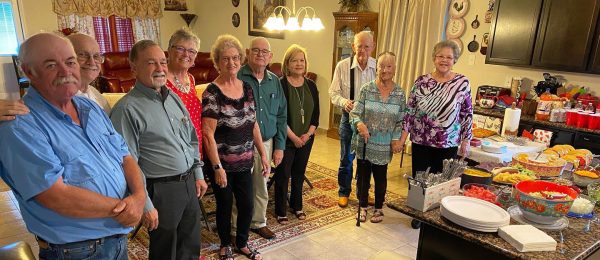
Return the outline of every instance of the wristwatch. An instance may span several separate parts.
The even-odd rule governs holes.
[[[223,169],[221,168],[223,168],[221,163],[217,163],[219,164],[216,164],[212,166],[213,170]]]

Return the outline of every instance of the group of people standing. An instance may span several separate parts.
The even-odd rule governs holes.
[[[426,170],[429,166],[431,172],[441,172],[443,160],[456,157],[459,149],[462,156],[467,155],[472,134],[472,107],[469,81],[465,76],[451,71],[460,56],[460,48],[452,41],[443,41],[436,44],[432,52],[432,58],[435,68],[433,72],[420,76],[412,86],[407,102],[403,88],[394,82],[397,58],[395,54],[387,51],[379,54],[375,60],[371,55],[376,46],[370,33],[363,31],[356,34],[352,46],[354,55],[341,61],[337,64],[329,91],[332,103],[341,109],[342,113],[339,130],[341,148],[338,174],[339,194],[338,206],[347,207],[350,194],[353,174],[353,161],[357,156],[356,185],[360,209],[357,218],[363,222],[367,220],[367,210],[370,203],[374,208],[370,221],[376,223],[383,221],[383,205],[387,188],[387,168],[394,153],[402,152],[409,136],[412,143],[412,173]],[[374,181],[374,202],[368,197],[372,174]]]
[[[193,66],[201,41],[189,30],[178,30],[170,38],[166,56],[158,44],[148,40],[137,41],[130,52],[129,61],[136,78],[135,87],[112,108],[90,84],[99,74],[99,66],[104,60],[93,37],[77,34],[65,39],[49,33],[36,34],[22,43],[19,54],[23,69],[33,85],[21,101],[0,101],[0,148],[14,152],[0,154],[0,177],[13,189],[28,229],[38,238],[41,259],[61,259],[76,253],[79,257],[127,259],[126,234],[142,220],[150,233],[149,259],[198,259],[200,252],[200,214],[198,201],[208,189],[205,178],[211,181],[216,200],[217,227],[221,245],[219,253],[221,259],[234,259],[233,250],[254,260],[261,259],[260,253],[247,245],[250,230],[269,240],[276,235],[267,227],[268,179],[272,165],[276,167],[274,176],[276,220],[281,224],[288,224],[287,207],[299,221],[307,218],[303,210],[302,187],[320,115],[319,94],[315,82],[305,77],[309,64],[307,50],[294,43],[284,54],[282,65],[283,77],[279,78],[267,69],[273,55],[268,40],[262,37],[254,38],[246,50],[235,36],[221,34],[211,47],[211,60],[220,75],[203,91],[201,101],[196,94],[194,78],[187,70]],[[459,146],[463,153],[467,153],[472,113],[469,83],[465,76],[450,71],[459,56],[458,47],[448,40],[437,44],[432,55],[436,70],[417,79],[406,104],[404,90],[393,80],[396,70],[396,56],[390,52],[382,52],[377,59],[370,57],[375,46],[370,32],[359,32],[353,40],[353,57],[338,62],[329,92],[332,103],[343,110],[340,126],[341,152],[339,175],[339,207],[347,207],[351,188],[353,159],[357,157],[357,182],[361,221],[366,221],[370,180],[373,174],[375,190],[374,210],[370,220],[374,223],[383,221],[383,206],[387,185],[387,167],[394,153],[402,152],[408,135],[413,143],[413,172],[428,166],[441,168],[441,159],[455,156]],[[288,201],[288,184],[291,188]]]

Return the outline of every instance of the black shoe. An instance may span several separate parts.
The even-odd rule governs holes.
[[[414,229],[419,229],[421,226],[422,222],[416,219],[413,219],[411,222],[411,227]]]

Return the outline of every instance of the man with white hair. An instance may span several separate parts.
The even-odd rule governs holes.
[[[375,48],[373,37],[370,31],[361,31],[355,35],[352,46],[353,54],[351,57],[341,60],[336,66],[329,91],[331,103],[342,110],[342,115],[339,127],[339,132],[341,147],[340,164],[338,172],[339,198],[338,205],[343,208],[348,205],[348,198],[351,192],[351,183],[353,175],[353,161],[355,156],[351,151],[352,130],[349,121],[349,112],[353,109],[354,99],[358,97],[360,89],[365,83],[375,80],[376,72],[376,59],[370,56]],[[369,198],[369,204],[374,204],[373,199]]]
[[[80,69],[74,49],[70,42],[54,34],[40,33],[29,38],[20,46],[19,55],[23,70],[31,82],[31,87],[22,100],[31,110],[29,114],[19,116],[11,121],[0,122],[0,149],[7,152],[0,153],[0,176],[11,188],[18,202],[21,213],[29,231],[35,235],[40,249],[40,259],[86,258],[93,256],[99,259],[127,259],[127,235],[140,220],[146,196],[139,167],[130,154],[123,138],[116,132],[107,116],[98,105],[88,99],[75,96],[80,86]]]
[[[145,176],[147,193],[149,197],[144,208],[144,223],[150,232],[149,259],[200,259],[200,219],[201,215],[198,200],[207,190],[207,185],[204,179],[199,156],[199,142],[188,112],[180,98],[165,86],[167,78],[167,60],[163,50],[154,41],[142,40],[134,44],[129,54],[129,61],[137,80],[133,89],[115,104],[110,116],[115,127],[124,137],[128,144],[133,157],[137,160]]]

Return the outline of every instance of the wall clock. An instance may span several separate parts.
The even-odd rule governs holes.
[[[465,15],[468,11],[470,6],[470,4],[469,0],[452,0],[450,4],[450,6],[449,13],[452,18],[459,18],[465,16]]]
[[[240,16],[236,11],[232,16],[232,23],[234,27],[238,27],[240,23]]]
[[[447,38],[460,38],[463,34],[465,30],[466,26],[466,21],[462,18],[452,18],[448,21],[446,29]]]

